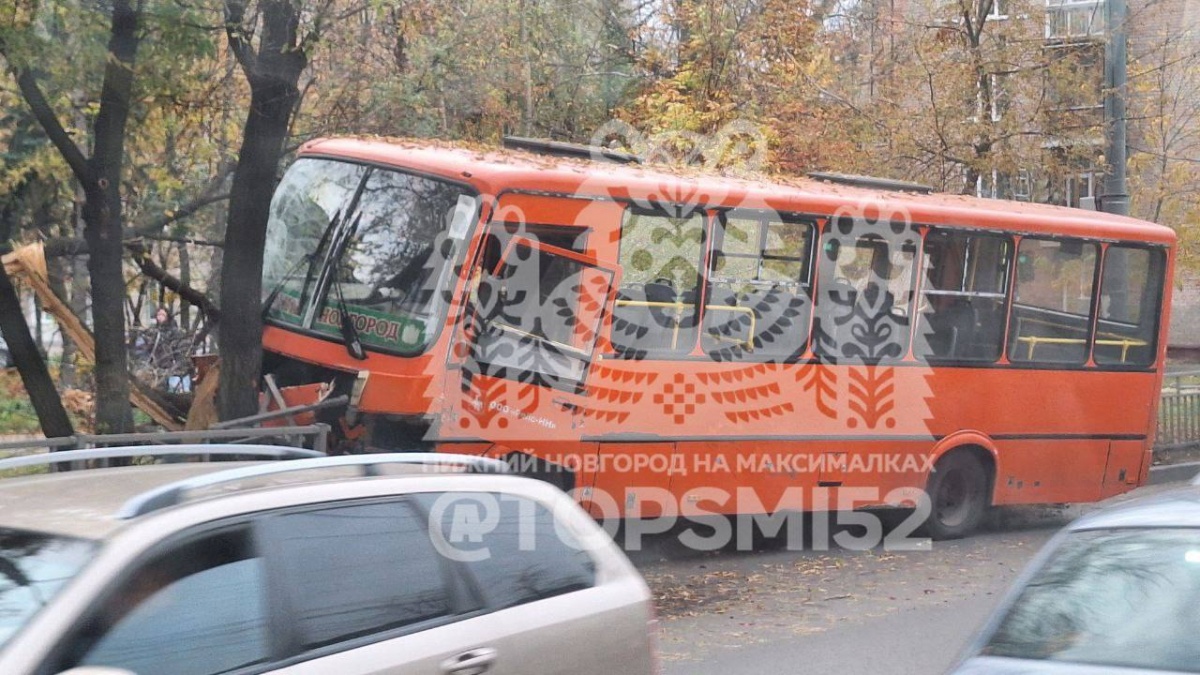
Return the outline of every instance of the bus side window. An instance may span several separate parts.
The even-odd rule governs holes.
[[[704,350],[715,360],[728,360],[748,357],[782,361],[803,353],[807,341],[811,301],[809,259],[814,228],[811,223],[782,220],[755,213],[722,214],[713,257],[701,339]]]
[[[689,354],[696,343],[701,263],[705,242],[705,216],[703,212],[670,213],[664,210],[648,210],[632,208],[625,212],[620,235],[619,258],[622,274],[612,321],[611,341],[619,357],[636,359],[659,356]]]
[[[813,333],[813,352],[826,359],[875,362],[886,359],[900,359],[907,352],[917,234],[912,228],[896,233],[868,224],[861,226],[857,222],[848,228],[839,223],[835,232],[827,225],[822,236],[817,302]]]
[[[933,229],[926,235],[924,246],[924,273],[919,305],[920,320],[915,334],[914,353],[918,358],[995,362],[1002,352],[1006,298],[1012,245],[1008,237]]]
[[[1097,364],[1112,366],[1148,366],[1154,362],[1156,354],[1156,341],[1165,261],[1161,251],[1135,247],[1111,245],[1106,249],[1100,289],[1100,301],[1094,355]]]
[[[1020,241],[1017,264],[1025,270],[1018,276],[1012,308],[1009,357],[1013,362],[1081,365],[1086,362],[1089,351],[1090,320],[1095,272],[1098,259],[1098,248],[1096,244],[1074,239],[1055,240],[1043,238],[1025,237]]]

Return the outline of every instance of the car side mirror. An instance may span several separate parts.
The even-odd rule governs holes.
[[[59,673],[59,675],[135,675],[137,674],[125,669],[100,666],[81,666]]]

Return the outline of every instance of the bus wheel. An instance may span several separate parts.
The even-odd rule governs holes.
[[[926,535],[935,540],[944,540],[961,538],[970,534],[978,527],[988,509],[988,475],[982,463],[970,452],[958,451],[947,455],[937,462],[927,484],[927,490],[931,505],[931,512],[923,527]]]

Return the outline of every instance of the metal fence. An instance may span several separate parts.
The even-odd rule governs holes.
[[[66,437],[30,439],[0,443],[0,457],[24,453],[31,450],[81,449],[99,445],[110,446],[149,444],[162,445],[181,443],[210,443],[214,442],[231,443],[262,442],[273,439],[296,445],[303,444],[303,439],[311,438],[311,448],[324,454],[327,450],[330,427],[325,424],[260,428],[213,429],[185,431],[95,435],[81,434]]]
[[[1200,370],[1168,372],[1162,389],[1157,438],[1157,447],[1164,448],[1200,443]]]

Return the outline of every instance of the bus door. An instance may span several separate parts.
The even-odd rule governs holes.
[[[586,385],[596,351],[599,335],[613,301],[617,271],[601,264],[596,258],[530,237],[493,230],[485,239],[479,264],[472,274],[466,311],[449,356],[442,438],[487,440],[515,452],[534,453],[551,459],[548,448],[571,454],[595,453],[594,443],[589,451],[580,446]]]

